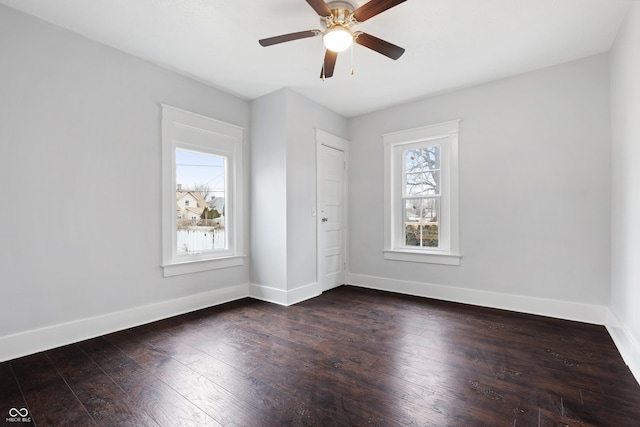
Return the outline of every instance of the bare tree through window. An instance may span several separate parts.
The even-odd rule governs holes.
[[[405,150],[403,154],[403,200],[405,232],[405,245],[420,247],[438,247],[439,243],[438,234],[440,210],[441,181],[440,152],[440,145],[432,145],[423,147]]]

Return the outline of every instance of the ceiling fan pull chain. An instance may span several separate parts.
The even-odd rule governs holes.
[[[322,44],[322,57],[323,59],[321,77],[322,81],[325,81],[325,60],[324,60],[326,53],[326,49],[324,46],[324,44]]]
[[[351,53],[351,75],[354,75],[354,68],[353,64],[354,60],[354,53],[353,44],[351,44],[350,51],[351,49],[350,55]]]

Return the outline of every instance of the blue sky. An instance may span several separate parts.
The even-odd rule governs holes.
[[[189,151],[181,149],[176,149],[176,184],[182,184],[182,189],[191,189],[196,185],[200,185],[204,184],[208,185],[216,197],[224,197],[224,189],[225,185],[224,178],[224,166],[225,158],[205,153]]]

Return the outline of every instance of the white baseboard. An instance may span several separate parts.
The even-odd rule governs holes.
[[[628,330],[628,329],[619,319],[613,311],[609,309],[607,313],[607,318],[606,327],[623,359],[631,371],[639,385],[640,383],[640,344]]]
[[[244,284],[149,305],[18,333],[0,338],[0,362],[92,338],[106,334],[246,297],[257,299],[287,306],[318,296],[322,293],[318,283],[312,283],[289,291],[252,284]],[[636,378],[640,383],[640,346],[627,331],[614,314],[606,307],[468,289],[354,274],[350,274],[349,281],[351,285],[443,300],[477,305],[602,325],[606,326],[620,352]]]
[[[54,348],[155,321],[243,298],[249,295],[249,284],[242,284],[176,299],[83,319],[0,337],[0,362]]]
[[[640,385],[640,344],[633,336],[615,314],[608,307],[599,305],[585,304],[515,295],[446,286],[417,282],[406,281],[356,274],[350,274],[349,281],[350,285],[449,301],[482,306],[539,315],[600,325],[604,325],[607,329],[623,359],[629,368],[636,380]]]
[[[249,284],[249,296],[256,299],[273,303],[285,306],[289,306],[320,295],[322,292],[319,283],[316,282],[287,291],[280,289],[253,284]]]
[[[585,304],[493,292],[416,282],[398,280],[379,277],[355,274],[350,274],[349,281],[351,285],[412,295],[448,301],[501,309],[539,315],[600,325],[604,325],[607,318],[607,306]]]

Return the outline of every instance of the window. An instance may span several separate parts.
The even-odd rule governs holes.
[[[438,248],[441,242],[438,231],[438,220],[441,215],[440,211],[442,191],[440,175],[441,146],[437,142],[428,144],[418,143],[405,147],[401,150],[402,162],[402,186],[403,226],[405,231],[403,243],[405,247],[422,247]]]
[[[391,133],[383,135],[384,153],[385,189],[384,193],[385,239],[384,255],[386,259],[406,261],[456,265],[460,264],[458,222],[458,120],[444,123]]]
[[[243,264],[242,229],[242,151],[243,129],[226,123],[168,106],[162,105],[163,215],[163,264],[165,277],[175,275],[241,265]]]

